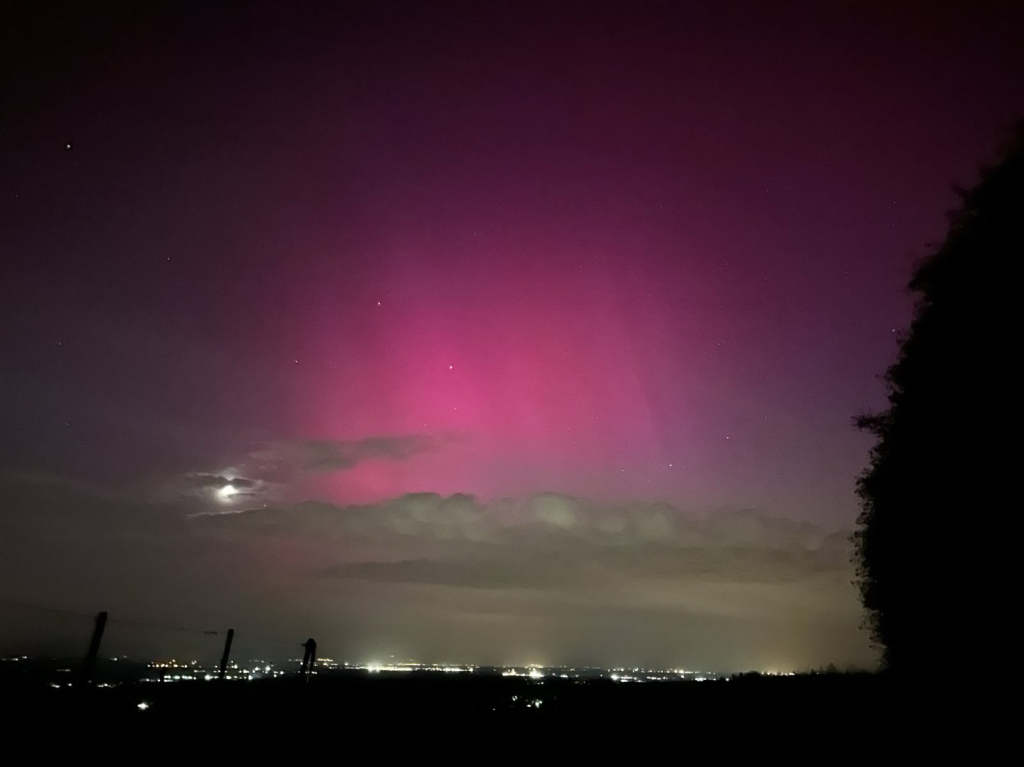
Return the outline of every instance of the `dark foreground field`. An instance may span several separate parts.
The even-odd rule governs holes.
[[[54,688],[29,679],[4,679],[0,691],[0,713],[13,732],[78,733],[74,737],[153,748],[158,743],[250,752],[295,743],[328,745],[342,755],[356,743],[390,749],[428,748],[531,748],[590,752],[622,749],[647,755],[666,748],[680,756],[701,754],[700,763],[736,763],[741,756],[781,754],[794,763],[913,763],[945,739],[946,704],[937,698],[909,693],[883,676],[864,674],[825,674],[790,677],[746,677],[704,682],[617,683],[609,681],[535,680],[464,674],[399,674],[338,673],[319,675],[306,684],[295,678],[246,682],[130,683],[111,688]]]

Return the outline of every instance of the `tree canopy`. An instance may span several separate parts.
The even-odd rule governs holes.
[[[960,207],[950,214],[949,231],[918,266],[908,286],[917,298],[913,320],[901,343],[897,361],[887,370],[888,409],[858,418],[857,425],[877,436],[869,466],[857,483],[863,506],[856,538],[861,593],[874,639],[883,650],[883,665],[894,673],[935,673],[950,666],[976,662],[991,638],[984,630],[989,597],[1003,588],[993,555],[1015,469],[1010,456],[1018,410],[1015,364],[1020,342],[1010,323],[1012,266],[1024,253],[1024,123],[1017,125],[998,162],[982,170],[979,182],[972,189],[959,189]]]

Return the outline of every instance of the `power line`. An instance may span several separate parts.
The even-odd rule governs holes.
[[[89,618],[93,618],[95,614],[84,613],[84,612],[58,608],[16,600],[0,598],[0,604],[5,604],[11,606],[40,611],[76,617]]]
[[[154,623],[130,619],[126,619],[111,617],[109,622],[118,624],[172,631],[176,631],[206,635],[215,636],[221,633],[216,630],[207,630],[186,626]]]
[[[173,631],[197,634],[207,636],[219,636],[222,632],[215,630],[198,628],[181,625],[164,624],[127,618],[110,617],[107,622],[167,631]],[[95,613],[60,608],[34,603],[4,598],[0,598],[0,604],[79,618],[90,619],[95,618]],[[254,640],[292,646],[301,646],[302,642],[293,639],[289,640],[251,635],[244,632],[237,632],[244,640]]]
[[[303,646],[303,642],[292,640],[275,639],[236,632],[239,633],[242,639],[250,639],[260,641],[280,644],[292,646]]]

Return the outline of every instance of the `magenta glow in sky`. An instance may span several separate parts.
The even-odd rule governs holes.
[[[531,13],[481,34],[443,23],[393,32],[382,46],[356,55],[325,47],[317,61],[334,87],[315,115],[294,117],[306,130],[296,151],[316,153],[326,165],[313,172],[325,192],[278,252],[308,265],[293,282],[289,340],[279,359],[299,358],[289,376],[288,426],[292,437],[457,433],[467,438],[456,447],[400,464],[367,464],[319,486],[337,498],[368,500],[411,490],[467,491],[489,497],[554,489],[600,498],[667,500],[689,506],[753,506],[842,525],[854,519],[853,478],[863,464],[868,441],[851,428],[851,415],[879,404],[882,388],[875,377],[891,357],[908,309],[902,285],[924,242],[941,234],[951,178],[968,174],[1014,114],[999,68],[1005,49],[980,51],[945,36],[957,13],[942,12],[928,23],[896,16],[874,20],[873,44],[862,44],[863,22],[794,13],[784,34],[758,15],[679,12],[661,29],[625,11],[588,19],[546,18],[558,45],[536,44]],[[351,70],[374,72],[373,87],[340,75]],[[965,109],[937,95],[943,88],[981,109]],[[983,77],[990,71],[984,95],[959,86]],[[359,93],[359,110],[348,110],[339,94]]]

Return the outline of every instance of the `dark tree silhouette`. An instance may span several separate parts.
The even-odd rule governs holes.
[[[994,643],[984,605],[995,590],[1005,588],[995,570],[993,537],[1000,533],[989,521],[1001,519],[1016,471],[1009,452],[1015,441],[1018,405],[1016,359],[1019,342],[1011,328],[1012,266],[1024,257],[1024,121],[1016,127],[999,163],[983,170],[978,184],[971,190],[958,190],[962,206],[951,214],[947,236],[918,267],[908,287],[917,295],[914,319],[901,345],[898,360],[886,373],[889,407],[884,412],[857,418],[857,425],[878,437],[869,466],[857,484],[863,508],[856,537],[861,594],[874,638],[883,650],[883,665],[892,672],[906,675],[935,674],[953,665],[984,663],[984,648]]]

